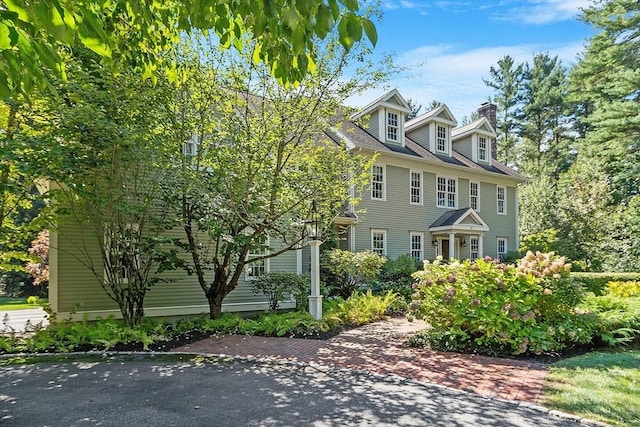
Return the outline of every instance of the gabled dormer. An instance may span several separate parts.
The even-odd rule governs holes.
[[[405,146],[405,122],[404,118],[410,111],[409,105],[395,88],[369,104],[361,111],[352,116],[353,121],[363,118],[367,118],[367,131],[381,142],[387,144],[396,144],[400,146]]]
[[[405,123],[405,130],[408,136],[429,151],[437,155],[452,156],[452,144],[451,139],[452,131],[458,123],[449,109],[445,104],[441,105],[420,116],[413,118]]]
[[[452,133],[452,140],[456,151],[470,159],[474,162],[481,164],[491,165],[492,159],[492,144],[496,136],[495,132],[488,119],[483,116],[473,122],[459,128],[454,129]]]

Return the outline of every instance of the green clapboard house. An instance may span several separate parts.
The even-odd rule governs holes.
[[[486,256],[500,258],[518,247],[518,219],[517,186],[525,180],[520,174],[495,160],[495,106],[485,102],[478,111],[480,118],[467,125],[459,127],[449,108],[443,105],[410,120],[404,120],[410,107],[397,90],[392,90],[371,103],[340,126],[326,132],[336,143],[360,153],[378,154],[372,169],[370,186],[365,190],[357,207],[347,207],[335,218],[335,230],[340,238],[340,248],[353,251],[372,250],[392,259],[407,253],[418,260],[432,259],[440,255],[444,258],[473,259]],[[80,259],[76,249],[81,246],[91,255],[91,242],[87,242],[81,226],[69,220],[61,219],[50,237],[50,271],[49,302],[60,318],[121,316],[117,306],[105,294],[95,276]],[[195,278],[180,270],[165,273],[172,280],[170,284],[160,284],[152,288],[144,300],[146,316],[165,316],[195,314],[208,312],[207,301]],[[276,271],[309,273],[309,258],[308,247],[290,251],[262,262],[258,267],[251,265],[237,288],[224,300],[223,311],[249,311],[262,310],[268,307],[265,297],[252,291],[251,280],[255,275]],[[92,262],[101,262],[97,244]],[[293,307],[295,302],[282,302],[281,308]],[[274,239],[269,244],[275,251],[279,243]],[[182,230],[175,230],[175,237],[181,237]]]

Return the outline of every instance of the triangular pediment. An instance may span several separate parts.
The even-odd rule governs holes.
[[[457,121],[446,104],[441,104],[441,105],[425,113],[406,122],[405,127],[407,131],[419,128],[431,122],[435,121],[455,126],[457,125]]]
[[[429,231],[433,232],[456,231],[480,231],[484,232],[489,230],[488,226],[475,210],[471,208],[466,208],[446,212],[440,217],[429,227]]]
[[[370,103],[361,110],[352,116],[353,120],[370,113],[382,107],[389,107],[404,113],[409,113],[411,110],[407,102],[402,96],[397,89],[393,89]]]

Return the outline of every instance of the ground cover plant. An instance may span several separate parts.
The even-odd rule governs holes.
[[[619,426],[640,426],[640,345],[634,348],[615,352],[594,352],[559,361],[551,365],[545,383],[543,398],[544,405],[550,408],[572,413],[591,419],[595,419]]]
[[[320,339],[331,337],[343,329],[380,320],[385,317],[397,298],[396,294],[389,292],[383,295],[373,295],[369,292],[364,294],[356,292],[345,300],[337,299],[325,302],[325,314],[322,320],[316,320],[306,311],[295,311],[265,312],[247,319],[236,313],[225,313],[217,319],[211,319],[204,316],[189,317],[176,320],[162,320],[146,318],[141,324],[131,327],[113,318],[91,321],[85,320],[78,322],[67,320],[56,320],[46,328],[39,328],[30,335],[11,333],[0,335],[0,353],[64,352],[98,350],[112,351],[131,350],[155,350],[162,351],[217,334],[239,334]]]

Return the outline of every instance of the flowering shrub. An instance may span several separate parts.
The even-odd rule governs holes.
[[[573,283],[569,276],[570,265],[561,257],[556,257],[552,254],[528,253],[517,265],[505,264],[489,258],[444,264],[438,259],[431,263],[425,261],[424,270],[415,273],[414,293],[409,315],[424,319],[431,327],[413,341],[441,349],[520,354],[529,352],[537,354],[561,349],[570,343],[584,343],[590,341],[592,332],[591,317],[576,313],[574,308],[582,299],[582,289]]]

